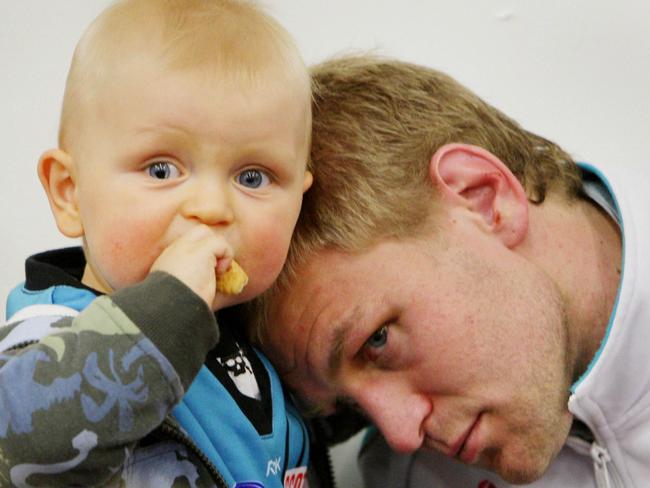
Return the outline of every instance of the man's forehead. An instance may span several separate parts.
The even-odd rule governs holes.
[[[309,313],[313,314],[314,310],[320,307],[320,303],[325,296],[331,292],[336,269],[329,262],[332,258],[332,253],[322,251],[318,253],[312,253],[308,260],[294,266],[290,281],[277,292],[270,308],[271,322],[278,322],[277,326],[285,325],[291,328],[305,328]]]
[[[359,313],[359,307],[355,307],[354,311],[340,320],[314,325],[323,332],[307,343],[308,350],[304,356],[306,362],[302,364],[299,355],[292,370],[282,375],[284,380],[303,402],[304,406],[303,413],[309,416],[332,414],[340,394],[339,387],[340,375],[345,357],[347,344],[355,324],[355,314]]]
[[[327,334],[327,330],[335,328],[339,290],[331,286],[329,278],[330,273],[326,271],[321,275],[308,266],[301,268],[296,280],[282,290],[272,304],[269,311],[269,323],[271,330],[272,340],[276,347],[278,342],[287,340],[297,346],[307,346],[310,340],[317,339],[320,345],[332,342],[331,334]]]
[[[292,279],[279,294],[272,308],[277,320],[293,328],[308,332],[314,326],[331,330],[345,329],[362,315],[371,292],[377,294],[383,290],[377,283],[369,283],[364,269],[371,263],[372,257],[369,253],[351,254],[336,250],[327,249],[311,254],[308,260],[295,267]]]

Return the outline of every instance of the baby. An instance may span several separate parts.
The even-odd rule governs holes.
[[[243,325],[233,321],[218,328],[215,312],[254,298],[273,284],[284,263],[303,197],[313,178],[307,168],[311,123],[309,75],[289,34],[253,3],[233,0],[124,0],[113,4],[92,23],[77,46],[65,89],[58,148],[44,152],[37,169],[59,230],[70,238],[82,237],[83,247],[44,252],[26,260],[26,281],[14,289],[8,300],[8,324],[0,329],[0,486],[178,486],[265,487],[300,486],[309,457],[306,428],[295,412],[268,361],[243,340]],[[218,290],[217,283],[237,260],[248,276],[248,281]]]

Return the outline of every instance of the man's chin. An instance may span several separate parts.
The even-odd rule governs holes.
[[[518,485],[522,485],[529,484],[537,480],[542,477],[546,470],[538,471],[505,470],[504,472],[498,473],[504,480],[511,484]]]
[[[535,455],[509,456],[504,456],[501,452],[484,465],[485,468],[497,473],[502,479],[511,484],[520,485],[532,483],[542,477],[549,467],[551,460],[548,456]]]

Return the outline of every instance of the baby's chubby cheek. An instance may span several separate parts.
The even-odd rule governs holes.
[[[260,235],[254,244],[250,246],[243,252],[237,258],[250,278],[250,282],[243,291],[252,298],[263,292],[271,286],[279,274],[285,262],[289,244],[289,240],[272,233],[267,233],[273,235]]]
[[[87,237],[87,250],[90,254],[92,261],[103,279],[115,290],[138,283],[146,278],[152,265],[164,248],[162,245],[145,232],[129,232],[127,228],[120,229],[118,225],[105,230],[102,238],[97,239],[92,236]]]

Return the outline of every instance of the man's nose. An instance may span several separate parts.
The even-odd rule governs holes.
[[[186,218],[199,220],[200,222],[210,226],[230,224],[234,218],[231,189],[225,184],[215,181],[205,181],[201,180],[196,182],[191,188],[182,209],[183,213]]]
[[[394,385],[378,383],[358,392],[355,398],[361,409],[369,416],[371,420],[382,433],[389,445],[396,451],[406,453],[414,451],[421,447],[424,437],[424,433],[422,428],[424,421],[431,412],[432,404],[428,398],[415,392],[409,391],[407,385]]]

